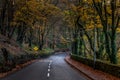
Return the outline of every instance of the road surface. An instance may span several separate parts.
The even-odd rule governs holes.
[[[60,52],[56,54],[51,56],[48,58],[41,60],[38,61],[19,71],[12,74],[2,79],[0,79],[1,80],[90,80],[81,73],[74,69],[64,61],[64,59],[67,54],[63,53],[60,53]]]

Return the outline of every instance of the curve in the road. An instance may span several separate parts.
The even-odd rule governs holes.
[[[34,63],[27,67],[23,69],[22,70],[10,75],[5,78],[1,79],[0,80],[89,80],[88,78],[74,69],[65,62],[64,59],[67,54],[63,53],[58,53],[54,55],[53,55],[48,58],[42,60],[38,60],[40,61]]]

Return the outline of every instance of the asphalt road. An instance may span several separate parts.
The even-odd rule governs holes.
[[[38,61],[19,71],[14,73],[10,75],[5,78],[1,79],[0,80],[89,80],[88,78],[83,75],[83,74],[74,69],[64,61],[64,59],[67,54],[63,53],[58,53],[54,55],[53,55],[48,58],[41,60]]]

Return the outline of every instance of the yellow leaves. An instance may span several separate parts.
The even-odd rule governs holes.
[[[120,28],[118,28],[116,29],[117,33],[120,33]]]
[[[109,14],[113,13],[112,12],[112,11],[109,6],[108,9],[107,9]]]
[[[108,23],[109,25],[112,24],[112,19],[110,18],[108,18]]]
[[[14,21],[9,24],[14,27],[14,25],[15,27],[17,23]]]
[[[87,30],[94,29],[94,25],[87,25],[86,31]]]
[[[41,32],[44,31],[45,27],[44,26],[40,26],[40,30]]]
[[[62,35],[60,39],[60,40],[62,44],[66,44],[68,42]]]
[[[96,3],[101,2],[101,0],[95,0]]]
[[[96,17],[97,21],[98,22],[94,22],[94,20],[91,20],[89,24],[88,22],[86,25],[86,29],[89,30],[96,28],[94,27],[99,28],[103,28],[103,27],[99,19],[99,16]]]
[[[65,9],[64,13],[66,16],[70,14],[70,12],[66,10]]]
[[[85,13],[82,17],[81,19],[84,21],[88,20],[88,15]]]
[[[86,24],[86,28],[87,30],[95,28],[94,27],[94,22],[92,21],[91,20],[89,24]]]
[[[98,15],[95,17],[94,17],[96,21],[95,20],[96,24],[101,24],[100,16]],[[94,19],[93,18],[93,20],[94,20]]]
[[[97,24],[97,28],[103,28],[102,24]]]
[[[23,12],[27,10],[27,7],[25,6],[21,8],[22,13]]]
[[[57,16],[59,15],[60,17],[59,13],[60,15],[60,9],[52,4],[47,3],[43,1],[41,4],[41,1],[38,9],[40,16],[45,17],[46,17],[46,20],[48,17]]]
[[[32,9],[30,9],[30,7],[32,4],[29,4],[29,1],[27,1],[27,3],[25,1],[17,3],[19,5],[16,11],[14,16],[14,20],[18,22],[23,22],[29,25],[31,25],[33,21],[34,15],[33,14],[34,11],[32,11]],[[29,0],[32,1],[32,0]],[[35,0],[34,1],[35,1]],[[28,4],[29,4],[29,5]],[[32,8],[33,8],[33,7]]]
[[[21,12],[20,11],[16,11],[15,17],[16,16],[21,15]]]
[[[38,9],[37,9],[39,5],[39,3],[35,0],[31,0],[27,2],[26,5],[29,11],[33,11],[31,12],[35,13],[33,12],[38,13]]]
[[[83,35],[83,39],[86,41],[87,40],[87,36],[85,35]]]
[[[97,15],[96,18],[98,20],[101,18]]]
[[[53,16],[59,16],[60,10],[59,8],[51,4],[50,4],[44,0],[38,0],[40,1],[34,0],[29,0],[25,1],[27,0],[21,0],[23,1],[18,1],[17,3],[18,7],[17,5],[16,10],[14,17],[14,20],[17,22],[23,22],[28,25],[33,25],[31,24],[35,21],[48,21],[46,20]]]
[[[76,12],[77,11],[77,7],[75,5],[71,4],[71,7],[72,11]]]

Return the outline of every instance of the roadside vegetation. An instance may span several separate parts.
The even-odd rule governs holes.
[[[71,34],[71,48],[72,52],[71,57],[72,58],[81,62],[94,68],[94,69],[98,69],[109,73],[114,75],[118,77],[120,77],[119,73],[117,72],[120,68],[120,62],[119,64],[120,58],[120,52],[119,54],[120,46],[120,37],[119,39],[120,33],[120,1],[118,0],[75,0],[68,3],[69,5],[69,9],[67,10],[65,10],[65,20],[69,25],[68,29],[69,27]],[[114,74],[113,72],[114,70]]]
[[[69,27],[71,31],[71,36],[72,42],[71,40],[72,53],[77,55],[80,56],[93,59],[94,58],[105,61],[107,61],[114,64],[118,64],[119,58],[118,58],[120,46],[119,45],[120,41],[119,37],[120,23],[120,10],[119,6],[120,4],[119,0],[82,0],[77,0],[70,3],[69,4],[69,9],[65,11],[65,19],[68,23],[70,25]]]

